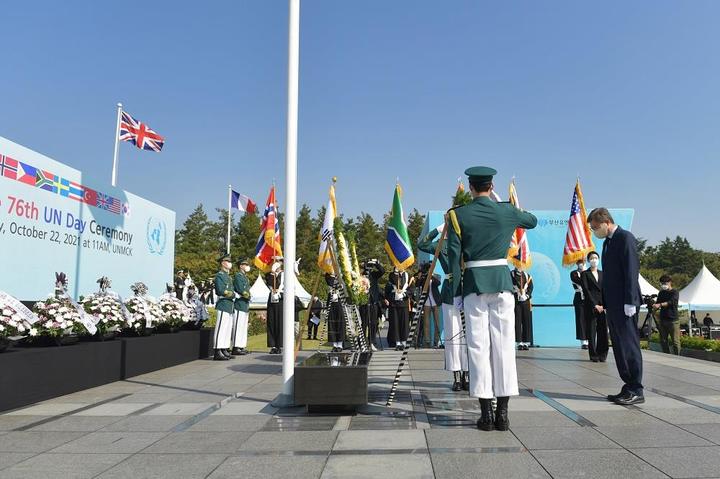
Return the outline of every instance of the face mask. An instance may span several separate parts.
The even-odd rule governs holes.
[[[244,265],[242,269],[245,273],[248,273],[250,271],[250,267],[246,265]]]
[[[603,239],[607,237],[608,235],[608,229],[607,224],[602,224],[595,230],[593,230],[594,235],[599,239]]]
[[[597,267],[599,263],[599,260],[596,258],[592,258],[594,259],[589,260],[590,265],[593,267]]]
[[[662,290],[668,290],[670,289],[670,285],[668,284],[662,284],[661,287]]]

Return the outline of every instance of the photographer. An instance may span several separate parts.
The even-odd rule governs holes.
[[[680,355],[680,330],[678,312],[679,292],[672,288],[672,280],[670,276],[666,274],[660,278],[661,286],[661,290],[658,295],[656,302],[652,307],[660,312],[658,326],[660,337],[661,346],[664,353],[670,353],[669,337],[672,344],[672,354],[676,355]]]

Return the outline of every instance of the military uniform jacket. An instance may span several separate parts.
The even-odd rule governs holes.
[[[439,239],[440,234],[437,229],[433,229],[419,241],[417,246],[420,251],[434,255]],[[440,295],[442,304],[453,304],[453,296],[448,279],[446,278],[442,285]],[[449,272],[449,266],[447,252],[447,241],[444,241],[438,257],[441,267],[447,276]]]
[[[397,272],[393,271],[389,275],[388,281],[385,287],[385,298],[390,304],[390,306],[404,306],[408,297],[408,284],[409,278],[407,272]],[[404,291],[399,299],[396,299],[395,291],[400,292],[404,287]]]
[[[233,281],[234,290],[240,296],[235,298],[234,306],[236,311],[249,312],[250,301],[251,297],[250,292],[250,284],[246,274],[239,272],[235,274]]]
[[[522,302],[520,297],[523,291],[526,297],[523,301],[527,301],[531,299],[533,290],[533,281],[531,276],[527,273],[523,271],[513,270],[511,274],[511,277],[514,288],[514,294],[516,302]]]
[[[217,297],[216,310],[229,313],[233,313],[234,309],[234,299],[235,293],[232,280],[229,274],[223,271],[219,271],[216,275],[214,280],[215,290]]]
[[[506,258],[512,234],[516,228],[533,229],[537,223],[537,218],[532,214],[519,209],[507,202],[496,203],[488,197],[482,196],[474,199],[472,203],[450,210],[449,215],[450,224],[448,230],[448,256],[451,290],[453,297],[485,293],[495,293],[512,290],[512,284],[507,265],[467,268],[462,272],[461,261],[501,260]]]

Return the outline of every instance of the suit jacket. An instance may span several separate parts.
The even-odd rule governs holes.
[[[602,284],[603,302],[607,309],[622,311],[624,305],[634,305],[639,308],[641,301],[641,293],[639,283],[639,259],[637,251],[637,241],[633,234],[623,229],[618,226],[612,237],[604,240],[602,255],[602,263],[604,274],[604,279]]]
[[[598,270],[598,277],[597,281],[592,273],[589,269],[582,272],[580,276],[583,291],[584,301],[587,310],[591,310],[595,314],[595,306],[604,306],[602,293],[603,277],[603,271]]]
[[[400,299],[395,299],[395,290],[399,291],[408,286],[409,278],[408,273],[404,271],[397,273],[393,270],[389,275],[385,288],[385,298],[387,299],[391,306],[401,306],[405,305],[409,294],[409,287],[406,288],[405,291]]]
[[[512,283],[507,265],[461,269],[461,261],[466,262],[480,260],[504,260],[507,256],[508,245],[516,228],[533,229],[537,224],[537,219],[533,214],[524,211],[507,202],[497,203],[485,196],[476,197],[470,204],[451,209],[448,214],[450,222],[448,229],[448,250],[449,278],[453,297],[469,295],[473,293],[495,293],[512,290]]]

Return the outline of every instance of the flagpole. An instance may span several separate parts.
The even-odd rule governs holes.
[[[278,402],[289,404],[293,404],[294,356],[294,316],[295,282],[294,267],[296,256],[296,229],[297,147],[298,113],[299,55],[300,0],[289,0],[288,47],[288,88],[286,166],[286,200],[285,207],[286,215],[285,222],[284,261],[286,273],[290,271],[285,277],[283,297],[283,345],[283,387],[282,394]]]
[[[114,188],[116,185],[117,174],[119,155],[119,136],[121,120],[122,112],[122,103],[117,103],[117,118],[115,134],[114,152],[112,172],[111,183]]]
[[[228,185],[228,217],[227,232],[226,253],[229,254],[230,252],[230,239],[231,231],[232,199],[232,189],[231,185]]]

